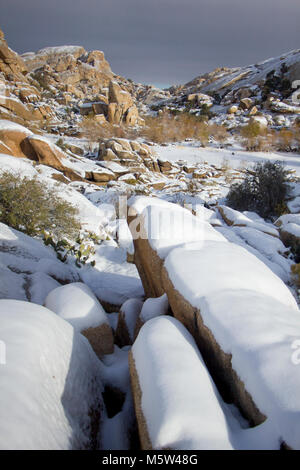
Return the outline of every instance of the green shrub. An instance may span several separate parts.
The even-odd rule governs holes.
[[[64,236],[72,238],[80,231],[80,224],[76,217],[79,211],[69,203],[60,198],[55,190],[47,187],[40,182],[37,177],[31,178],[24,176],[13,174],[9,172],[3,172],[0,177],[0,221],[31,236],[42,234],[45,231],[52,234],[55,239],[59,239]]]
[[[234,209],[242,211],[247,210],[256,212],[263,217],[266,218],[273,216],[279,216],[282,209],[287,207],[285,203],[289,195],[289,191],[287,171],[284,168],[281,162],[268,162],[256,164],[253,171],[249,171],[243,182],[233,184],[230,188],[227,198],[227,204]]]

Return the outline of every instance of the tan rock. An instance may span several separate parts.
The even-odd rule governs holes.
[[[100,160],[109,161],[118,160],[118,158],[116,154],[109,148],[107,149],[106,149],[98,155],[98,159]]]
[[[255,115],[257,114],[258,110],[259,109],[255,106],[254,106],[250,109],[249,114],[250,116]]]
[[[121,160],[137,160],[138,157],[132,152],[126,151],[127,150],[123,150],[119,152],[118,151],[118,156],[120,159]]]
[[[115,121],[115,117],[117,108],[117,104],[115,103],[110,103],[108,106],[108,120],[110,123],[114,123]]]
[[[250,98],[242,98],[240,101],[240,107],[245,110],[246,110],[250,109],[253,105],[253,100]]]
[[[233,114],[237,113],[238,109],[238,106],[234,105],[233,105],[229,107],[227,111],[227,113],[232,115]]]
[[[30,121],[35,119],[35,118],[26,106],[20,101],[14,98],[8,97],[2,97],[0,104],[0,105],[19,117],[26,121]]]
[[[36,103],[40,98],[40,94],[37,90],[32,88],[22,88],[19,93],[19,97],[22,102],[25,103]]]
[[[150,185],[153,189],[160,190],[164,189],[167,183],[163,181],[159,182],[156,182],[150,183]]]
[[[106,171],[100,172],[102,171],[97,172],[93,171],[92,173],[93,179],[95,182],[99,182],[102,183],[110,181],[116,179],[115,175],[111,172]]]
[[[19,80],[22,82],[27,82],[27,81],[24,75],[28,72],[25,64],[21,57],[18,54],[8,47],[4,37],[4,33],[1,31],[0,44],[0,72],[3,72],[6,79],[13,79],[14,81]]]
[[[133,396],[135,412],[137,420],[139,435],[142,450],[152,450],[152,444],[149,435],[147,424],[145,417],[143,413],[142,404],[142,393],[138,375],[136,368],[134,359],[131,350],[128,357],[129,361],[130,380],[131,382],[132,397]]]
[[[123,147],[122,148],[122,149],[127,151],[130,152],[132,151],[131,145],[129,141],[126,139],[116,138],[113,140]]]
[[[127,110],[127,111],[125,119],[125,123],[130,126],[132,126],[136,124],[138,119],[138,110],[136,106],[134,105]]]
[[[133,140],[134,141],[130,141],[130,144],[133,151],[138,152],[141,150],[141,145],[137,142]]]
[[[118,83],[114,81],[110,81],[109,86],[109,103],[115,103],[118,105],[123,105],[124,107],[124,111],[126,111],[134,104],[132,99],[129,93],[121,88],[118,84]]]
[[[231,359],[231,355],[224,353],[211,332],[204,323],[200,311],[194,308],[174,287],[169,278],[167,270],[163,267],[162,272],[162,280],[165,291],[167,293],[170,304],[175,317],[188,329],[194,338],[199,348],[205,362],[217,386],[222,392],[223,398],[234,403],[242,410],[245,417],[254,425],[258,425],[265,421],[266,417],[260,412],[250,395],[245,388],[244,384],[238,376],[232,366]]]
[[[159,297],[164,294],[161,278],[161,273],[163,261],[152,248],[145,234],[145,237],[134,239],[134,261],[140,275],[143,285],[146,297]],[[144,222],[145,222],[143,217],[139,215],[138,219],[140,227],[140,233],[146,233]],[[131,223],[135,220],[137,220],[135,216],[130,216],[130,208],[128,219],[130,229],[132,228]]]
[[[36,160],[35,155],[31,146],[24,145],[24,140],[25,142],[28,136],[33,134],[25,128],[21,126],[18,126],[10,128],[9,126],[6,128],[0,129],[0,139],[3,144],[10,149],[12,155],[16,157],[29,158]]]
[[[115,339],[116,343],[120,348],[126,345],[130,345],[133,343],[135,336],[135,331],[136,323],[142,308],[143,304],[142,300],[136,299],[128,299],[122,306],[120,310],[118,318],[118,322],[115,334]]]
[[[96,114],[94,118],[97,123],[102,124],[106,124],[107,122],[107,121],[104,114]]]
[[[102,102],[97,102],[92,104],[92,109],[95,115],[100,115],[98,114],[107,115],[108,111],[108,107],[106,103]]]
[[[40,163],[54,168],[60,171],[64,171],[65,169],[63,162],[65,160],[65,156],[63,152],[56,145],[48,143],[46,140],[42,139],[37,136],[30,136],[25,139],[25,144],[28,143],[32,148],[36,156],[36,160]]]
[[[280,237],[281,241],[283,242],[286,247],[291,247],[295,248],[300,246],[300,237],[299,237],[287,229],[279,229]],[[289,227],[289,224],[287,224],[287,227]]]
[[[114,350],[114,346],[112,330],[108,324],[105,323],[97,327],[86,329],[80,332],[87,338],[96,354],[100,359],[106,354],[112,354]]]
[[[11,149],[5,144],[1,141],[0,142],[0,153],[11,155],[13,155],[13,153]]]

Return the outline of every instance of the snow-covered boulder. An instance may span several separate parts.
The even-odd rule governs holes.
[[[209,450],[216,449],[232,449],[227,423],[220,402],[220,397],[192,337],[180,322],[173,318],[165,316],[155,318],[147,322],[142,328],[133,346],[129,356],[131,379],[140,439],[143,449]]]
[[[135,337],[137,336],[141,328],[145,323],[153,318],[163,315],[167,314],[169,307],[168,296],[164,293],[161,297],[153,298],[148,298],[144,303],[137,321],[135,329]]]
[[[300,448],[300,427],[296,438],[288,429],[288,422],[296,423],[300,410],[300,402],[295,384],[300,378],[291,362],[291,349],[293,342],[300,334],[300,316],[297,304],[293,296],[284,283],[257,258],[243,248],[232,243],[224,243],[209,241],[202,244],[192,243],[172,251],[166,259],[162,273],[162,279],[173,313],[189,330],[195,338],[215,381],[227,398],[238,406],[253,425],[262,423],[267,417],[273,429],[278,429],[278,441],[284,441],[288,446]]]
[[[275,223],[279,228],[280,233],[280,237],[283,242],[286,246],[291,246],[296,247],[300,245],[300,214],[287,214],[278,218]]]
[[[263,219],[258,216],[255,218],[252,214],[256,214],[254,213],[242,213],[236,210],[229,207],[223,205],[219,205],[218,208],[219,212],[226,224],[230,226],[245,227],[250,227],[268,234],[278,238],[279,236],[278,232],[276,228],[270,224],[266,223]]]
[[[113,351],[113,335],[106,313],[98,300],[88,286],[83,283],[79,282],[59,287],[49,293],[45,301],[45,306],[54,312],[59,316],[70,323],[76,331],[81,333],[87,338],[98,357],[102,357],[105,354],[111,354]]]
[[[102,399],[101,364],[85,338],[76,332],[72,326],[45,308],[28,302],[1,299],[0,304],[0,315],[1,345],[5,345],[6,358],[2,358],[0,378],[1,399],[0,404],[0,448],[16,450],[87,449],[97,447],[97,436],[102,409]]]
[[[46,247],[41,240],[35,239],[0,222],[0,297],[3,298],[19,300],[29,300],[35,303],[42,305],[49,292],[60,285],[59,283],[73,282],[79,280],[79,276],[74,268],[57,260],[55,251],[50,247]]]
[[[133,238],[135,251],[135,262],[141,278],[144,288],[147,297],[158,297],[164,294],[164,290],[161,281],[161,271],[164,260],[170,251],[179,246],[187,242],[207,240],[225,241],[224,237],[220,234],[207,222],[202,218],[194,216],[190,211],[175,204],[167,202],[157,198],[145,197],[131,197],[128,202],[128,217],[129,227]]]

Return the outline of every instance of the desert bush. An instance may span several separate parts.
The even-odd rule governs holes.
[[[86,138],[88,142],[88,147],[91,152],[95,143],[103,139],[115,137],[120,138],[129,138],[134,135],[134,131],[130,131],[130,129],[124,125],[113,125],[108,122],[100,123],[96,121],[94,114],[91,113],[83,118],[80,129],[82,137]]]
[[[295,140],[295,136],[293,131],[291,130],[284,129],[280,129],[274,136],[276,150],[279,151],[288,152],[292,151],[293,147],[293,144]]]
[[[293,124],[293,129],[294,137],[296,145],[298,152],[300,152],[300,117],[298,117],[295,121],[294,126]]]
[[[295,138],[293,131],[284,129],[277,131],[262,127],[259,123],[254,121],[250,121],[249,123],[240,130],[240,134],[243,140],[243,145],[247,151],[262,151],[266,152],[275,151],[291,151],[293,146],[293,142]]]
[[[212,136],[216,141],[220,143],[224,143],[228,138],[229,137],[229,133],[227,129],[224,125],[219,125],[214,123],[209,125],[209,130],[210,136]]]
[[[145,127],[140,131],[140,135],[148,140],[159,143],[177,142],[187,139],[193,139],[200,140],[202,146],[206,146],[210,136],[214,137],[216,141],[223,142],[228,137],[228,133],[225,127],[215,124],[209,124],[200,116],[184,112],[175,114],[165,111],[157,116],[145,117]]]
[[[96,244],[100,245],[102,240],[96,234],[92,233],[88,233],[83,236],[78,235],[76,239],[75,243],[70,241],[66,239],[62,239],[55,241],[51,235],[48,232],[44,231],[42,235],[43,235],[43,241],[46,246],[52,246],[56,253],[58,259],[62,262],[66,262],[71,256],[75,261],[75,265],[80,268],[84,265],[88,264],[88,260],[90,265],[94,267],[97,262],[93,259],[92,259],[95,253],[95,249],[94,245]]]
[[[55,144],[63,151],[65,152],[67,150],[67,146],[62,138],[60,137],[56,142]]]
[[[80,229],[80,224],[76,217],[78,210],[69,203],[60,198],[55,190],[44,186],[37,178],[31,178],[24,176],[13,174],[9,172],[3,172],[0,177],[0,221],[31,236],[39,235],[46,231],[50,233],[58,240],[63,236],[74,238]]]
[[[251,151],[260,151],[269,150],[270,144],[271,143],[266,129],[261,126],[259,122],[249,120],[249,123],[244,126],[240,129],[240,134],[242,138],[242,143],[246,150]]]
[[[264,218],[268,218],[272,216],[279,216],[285,211],[286,205],[286,201],[289,195],[288,177],[288,173],[284,168],[281,162],[267,162],[263,163],[257,163],[253,170],[249,171],[245,178],[242,182],[231,185],[227,198],[227,204],[234,209],[242,211],[247,210],[256,212]]]

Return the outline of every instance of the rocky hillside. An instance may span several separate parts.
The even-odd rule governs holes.
[[[210,117],[213,122],[220,122],[229,127],[235,127],[246,122],[252,115],[263,114],[271,125],[290,127],[289,117],[293,120],[300,114],[299,100],[296,94],[297,86],[292,84],[300,78],[300,50],[295,50],[278,57],[269,59],[259,63],[245,67],[231,68],[222,67],[198,77],[183,85],[172,87],[165,91],[164,98],[151,103],[153,111],[167,109],[178,112],[188,111],[196,115],[205,115]]]
[[[114,74],[101,51],[86,52],[83,47],[73,46],[67,46],[46,48],[35,53],[31,52],[20,56],[9,48],[1,30],[0,63],[0,71],[5,98],[1,99],[0,117],[9,118],[21,124],[30,123],[36,128],[52,129],[55,125],[57,130],[74,135],[78,134],[82,116],[88,115],[97,116],[98,122],[104,126],[108,123],[118,125],[122,123],[130,126],[143,124],[143,120],[139,117],[135,96],[139,87],[125,79]]]

